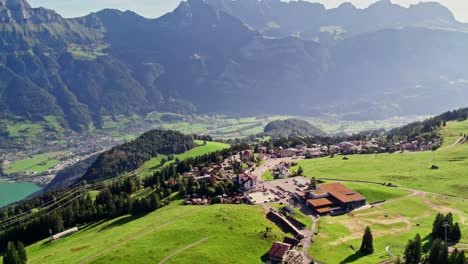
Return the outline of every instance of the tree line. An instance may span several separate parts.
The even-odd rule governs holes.
[[[182,153],[195,147],[194,137],[190,135],[185,135],[177,131],[165,130],[153,130],[144,134],[135,140],[113,148],[101,154],[93,164],[80,179],[89,182],[95,182],[100,180],[112,178],[137,169],[147,161],[161,154],[165,155]]]

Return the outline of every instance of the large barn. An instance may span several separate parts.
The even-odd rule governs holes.
[[[318,214],[322,215],[329,214],[334,215],[346,213],[350,211],[365,205],[366,203],[366,198],[360,194],[348,188],[340,183],[331,183],[325,184],[318,185],[318,190],[314,192],[321,194],[316,196],[313,193],[311,194],[312,198],[307,200],[307,204],[312,210]]]

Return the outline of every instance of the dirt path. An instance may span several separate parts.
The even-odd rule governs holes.
[[[305,243],[303,243],[303,247],[302,254],[306,263],[310,263],[312,262],[312,258],[309,256],[308,252],[310,247],[311,247],[313,240],[314,232],[316,225],[319,220],[318,218],[314,218],[313,216],[309,215],[309,218],[310,216],[312,222],[310,230],[310,236],[305,238]]]
[[[163,264],[164,263],[174,256],[186,250],[196,246],[197,245],[204,242],[210,238],[207,237],[205,238],[204,238],[183,248],[176,251],[172,253],[159,262],[159,264]]]
[[[182,215],[167,222],[163,224],[154,227],[148,230],[141,232],[142,231],[136,232],[136,234],[126,239],[109,246],[105,249],[88,257],[82,261],[79,262],[80,264],[87,263],[91,262],[91,260],[115,248],[123,245],[131,241],[141,237],[147,234],[155,231],[159,229],[167,226],[173,224],[173,223],[178,221],[181,219],[186,218],[199,211],[203,209],[203,207],[201,207],[187,214]]]
[[[461,142],[464,138],[465,137],[461,137],[459,138],[453,143],[445,148],[443,149],[449,149],[455,146]]]

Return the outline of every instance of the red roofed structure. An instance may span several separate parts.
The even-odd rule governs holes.
[[[328,184],[322,184],[318,186],[319,190],[327,194],[325,198],[311,199],[307,200],[307,205],[311,207],[313,210],[319,214],[330,214],[334,215],[348,212],[362,206],[366,205],[366,198],[360,194],[348,188],[340,183],[330,183]]]
[[[365,197],[358,193],[348,188],[340,183],[330,183],[328,184],[323,184],[319,185],[319,188],[324,191],[328,193],[342,203],[349,203],[365,201]]]
[[[269,258],[274,261],[283,262],[286,258],[288,255],[291,245],[289,244],[279,242],[275,242],[272,246],[268,254]]]

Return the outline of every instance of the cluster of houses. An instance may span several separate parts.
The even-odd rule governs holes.
[[[362,206],[366,205],[366,198],[360,194],[352,190],[340,183],[319,184],[316,189],[305,191],[297,192],[293,195],[297,202],[304,204],[314,213],[318,215],[337,215],[346,213]]]
[[[440,145],[440,140],[436,138],[429,141],[422,140],[418,141],[413,141],[385,142],[381,143],[371,140],[372,141],[360,140],[342,142],[335,145],[324,145],[314,144],[309,147],[302,145],[298,145],[293,148],[284,149],[280,147],[279,149],[270,151],[269,153],[272,157],[277,158],[304,156],[310,158],[314,158],[323,157],[334,154],[341,154],[345,155],[378,153],[402,151],[427,151],[432,149],[434,145]],[[259,148],[259,151],[266,151],[265,149]]]
[[[220,163],[213,163],[208,167],[199,168],[194,166],[191,171],[183,173],[184,179],[191,179],[197,181],[206,181],[212,186],[216,186],[217,182],[222,181],[229,180],[238,187],[239,193],[232,194],[235,196],[226,196],[226,195],[219,197],[222,203],[241,203],[245,201],[243,193],[253,190],[257,188],[257,177],[250,172],[256,167],[256,163],[251,161],[254,156],[253,150],[244,150]],[[205,204],[209,201],[203,199],[200,201],[200,197],[193,197],[191,196],[186,198],[185,204],[192,204],[196,205],[201,204]],[[242,168],[240,172],[234,172],[234,163],[239,163],[246,164],[246,166]]]

